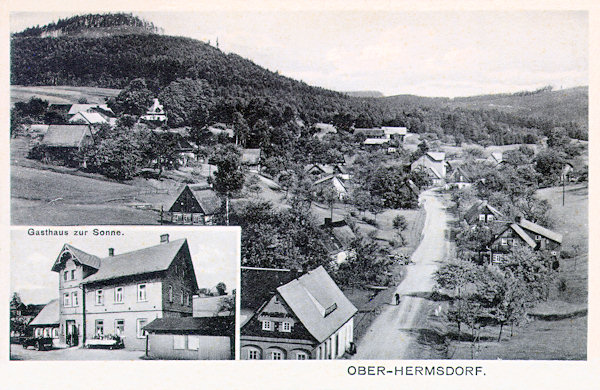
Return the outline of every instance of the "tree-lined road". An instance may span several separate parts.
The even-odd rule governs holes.
[[[419,315],[423,315],[424,299],[416,296],[432,291],[434,284],[432,275],[439,266],[438,262],[444,259],[448,253],[448,242],[445,234],[448,220],[448,216],[440,199],[440,195],[432,189],[421,194],[420,202],[424,205],[426,216],[422,241],[411,257],[414,264],[407,267],[407,274],[401,284],[397,287],[396,291],[401,297],[401,301],[398,306],[391,304],[385,307],[382,312],[373,322],[365,334],[358,343],[355,359],[402,359],[407,357],[408,347],[414,340],[415,336],[411,331],[417,322]]]

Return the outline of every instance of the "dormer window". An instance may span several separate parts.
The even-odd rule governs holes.
[[[487,217],[487,221],[489,222],[493,222],[494,218],[494,215],[488,215]]]
[[[280,326],[280,331],[283,332],[291,332],[291,323],[286,321],[284,322],[282,322]]]
[[[485,214],[480,214],[479,217],[479,221],[484,222],[485,222],[486,218]]]
[[[262,322],[262,330],[272,331],[273,329],[273,322],[269,320],[265,320],[263,321]]]

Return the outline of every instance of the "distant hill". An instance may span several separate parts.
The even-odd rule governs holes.
[[[345,94],[349,96],[358,97],[362,97],[377,98],[384,97],[384,94],[378,91],[346,91]]]
[[[41,27],[37,26],[28,28],[21,32],[13,34],[13,37],[38,37],[42,38],[46,37],[73,36],[94,37],[105,36],[113,34],[134,33],[158,33],[162,31],[150,22],[143,20],[130,14],[120,13],[114,13],[112,14],[91,14],[71,17],[57,21]]]

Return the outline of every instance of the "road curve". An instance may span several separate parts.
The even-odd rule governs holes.
[[[448,252],[448,242],[445,237],[448,219],[439,195],[433,190],[429,190],[421,194],[420,201],[424,206],[426,216],[422,239],[420,244],[411,257],[414,264],[407,266],[407,275],[395,291],[401,296],[401,303],[397,306],[392,302],[387,305],[370,326],[363,337],[357,342],[357,352],[354,359],[400,359],[407,358],[408,352],[408,347],[415,338],[414,334],[411,332],[423,310],[424,299],[419,297],[422,293],[431,291],[434,284],[432,275]]]

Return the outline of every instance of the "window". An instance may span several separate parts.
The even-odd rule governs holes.
[[[179,292],[181,292],[180,300],[180,304],[183,305],[184,303],[184,291],[183,289]]]
[[[104,303],[104,299],[103,290],[99,289],[100,290],[96,290],[96,302],[95,300],[96,305],[103,305]]]
[[[493,257],[493,261],[496,262],[500,262],[501,260],[501,255],[499,254],[494,254]]]
[[[78,292],[74,291],[76,292],[72,292],[72,305],[75,307],[79,306],[78,299]]]
[[[63,306],[65,307],[69,307],[71,306],[71,302],[70,295],[69,293],[64,293],[63,298]]]
[[[248,349],[247,354],[247,359],[250,360],[259,360],[260,358],[260,353],[257,349],[251,348],[253,349]]]
[[[103,336],[104,334],[104,325],[103,320],[96,320],[95,323],[95,336],[98,337]]]
[[[299,351],[299,352],[296,353],[296,360],[307,360],[307,354],[304,352]]]
[[[507,238],[501,238],[501,245],[506,246],[508,243]]]
[[[540,241],[541,240],[541,236],[539,235],[535,235],[535,239],[536,241]]]
[[[122,319],[119,319],[115,320],[115,334],[119,336],[123,335],[124,333],[125,321]]]
[[[137,298],[138,302],[143,302],[147,301],[147,285],[145,284],[139,284],[137,287]]]
[[[479,217],[479,221],[485,222],[486,218],[485,214],[480,214]]]
[[[192,218],[191,214],[185,214],[183,215],[184,223],[191,223],[192,219]]]
[[[193,223],[195,224],[199,224],[201,221],[201,216],[198,214],[194,214],[193,217]]]
[[[63,277],[64,281],[67,281],[68,279],[68,271],[64,271],[64,273]]]
[[[172,303],[173,301],[173,289],[172,285],[169,285],[168,288],[168,301]]]
[[[54,338],[58,338],[59,336],[59,330],[58,328],[54,328],[52,332],[52,337]]]
[[[272,360],[281,360],[283,359],[283,355],[281,351],[273,351],[272,350],[271,355]]]
[[[123,303],[123,297],[124,299],[123,292],[124,292],[123,287],[116,287],[115,290],[114,302],[117,303]]]
[[[173,349],[176,350],[181,350],[185,349],[186,343],[186,336],[184,335],[174,335],[173,338]]]
[[[283,332],[291,332],[291,323],[289,322],[282,322],[280,326],[280,331]]]
[[[176,213],[174,214],[173,215],[173,222],[178,222],[182,220],[182,214]]]
[[[143,329],[144,325],[145,327],[147,323],[147,319],[143,318],[139,318],[136,322],[136,329],[137,337],[139,338],[143,338],[145,337],[146,333]]]
[[[188,350],[199,350],[200,340],[199,336],[189,335],[187,336],[188,346]]]
[[[186,306],[190,306],[190,294],[186,292]]]
[[[266,321],[262,321],[262,330],[266,330],[271,331],[273,330],[273,322],[268,320],[264,320]]]
[[[71,280],[74,280],[75,278],[75,270],[71,270]]]
[[[43,329],[41,328],[36,328],[35,331],[35,337],[41,337],[43,332]]]
[[[488,215],[487,217],[487,221],[489,222],[493,222],[494,218],[494,215]]]

